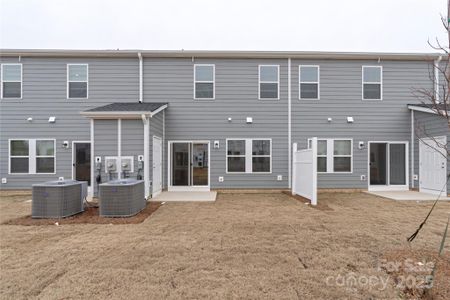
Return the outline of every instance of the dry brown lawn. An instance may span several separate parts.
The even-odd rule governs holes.
[[[44,299],[102,299],[177,298],[325,299],[336,298],[359,299],[393,299],[406,297],[385,269],[378,267],[387,253],[399,250],[410,251],[405,240],[415,229],[430,208],[431,203],[397,202],[361,193],[325,193],[318,196],[323,209],[312,208],[301,201],[280,193],[264,194],[219,194],[216,203],[166,203],[140,224],[115,225],[83,224],[34,226],[0,225],[0,294],[3,299],[37,298]],[[450,203],[441,203],[412,245],[412,251],[437,252],[450,208]],[[30,214],[30,196],[20,195],[2,196],[0,203],[0,222]],[[361,281],[357,284],[343,284],[337,279],[350,277],[362,278],[378,278],[390,280],[385,288]],[[440,281],[440,291],[447,286]]]

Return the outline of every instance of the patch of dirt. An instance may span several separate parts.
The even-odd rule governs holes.
[[[0,198],[4,197],[19,196],[30,196],[31,198],[32,192],[31,190],[10,190],[2,189],[4,190],[0,190]]]
[[[390,275],[395,283],[397,288],[401,289],[408,299],[416,298],[423,299],[450,299],[450,254],[444,252],[440,257],[437,252],[420,250],[406,249],[394,250],[386,252],[381,263],[380,267]]]
[[[219,193],[216,202],[167,202],[141,224],[105,226],[95,224],[77,224],[69,226],[16,226],[0,225],[0,299],[146,299],[150,297],[156,299],[401,299],[408,297],[396,286],[392,276],[379,267],[384,254],[397,249],[408,249],[406,238],[411,235],[429,211],[433,202],[394,201],[364,193],[319,193],[318,202],[334,209],[330,211],[315,209],[283,193],[262,193],[256,194],[233,193],[225,194]],[[450,202],[439,202],[426,224],[410,247],[427,253],[436,252],[439,247],[450,209]],[[30,196],[2,198],[0,202],[0,218],[4,221],[31,214]],[[450,252],[450,244],[446,243],[444,253]],[[441,284],[440,273],[436,275],[437,284]]]
[[[99,216],[99,207],[89,207],[85,208],[84,212],[71,216],[65,218],[39,219],[32,218],[31,215],[24,216],[6,221],[1,225],[19,225],[30,226],[51,225],[55,225],[56,221],[58,225],[75,224],[134,224],[141,223],[161,206],[161,202],[149,202],[145,208],[142,211],[135,215],[130,217],[116,217],[112,218],[102,217]]]
[[[287,195],[296,200],[305,204],[312,208],[324,211],[333,211],[333,209],[326,204],[321,202],[322,201],[317,201],[317,205],[311,205],[311,201],[308,199],[298,195],[292,195],[292,193],[288,191],[283,191],[282,193]]]

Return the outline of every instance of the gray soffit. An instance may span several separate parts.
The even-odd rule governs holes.
[[[85,50],[41,49],[0,49],[0,57],[15,57],[19,56],[28,57],[137,57],[139,52],[144,57],[191,58],[191,57],[202,58],[276,58],[280,59],[284,58],[301,59],[350,59],[359,60],[363,59],[388,60],[434,60],[442,55],[445,60],[446,56],[440,53],[399,53],[377,52],[332,52],[310,51],[236,51],[232,50],[228,51],[188,50]]]

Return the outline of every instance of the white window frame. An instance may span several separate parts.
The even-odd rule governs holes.
[[[13,176],[16,175],[52,175],[56,174],[56,139],[50,138],[35,138],[31,139],[27,138],[14,138],[8,140],[8,174]],[[54,158],[54,173],[38,173],[36,170],[36,166],[37,158]],[[24,158],[28,158],[28,162],[29,164],[28,169],[28,173],[11,173],[11,158],[17,158],[23,157]],[[11,141],[28,141],[28,156],[11,156]],[[36,141],[52,141],[54,145],[54,155],[36,155]]]
[[[320,100],[320,65],[299,65],[298,74],[299,78],[298,91],[299,89],[298,99],[301,100]],[[303,67],[316,67],[317,69],[317,81],[315,82],[302,82],[301,77],[301,68]],[[318,87],[317,94],[317,98],[302,98],[301,95],[301,84],[303,83],[307,84],[309,83],[313,84],[317,84],[317,89]]]
[[[367,101],[382,101],[383,99],[383,68],[382,66],[374,65],[363,65],[362,68],[361,75],[362,83],[361,87],[362,95],[362,100]],[[365,99],[364,96],[364,84],[380,84],[380,98],[378,99]],[[379,68],[380,70],[380,81],[378,82],[364,81],[364,72],[365,68]]]
[[[325,172],[321,172],[317,171],[318,174],[352,174],[353,172],[353,139],[351,138],[318,138],[318,142],[321,141],[326,141],[327,143],[327,154],[325,155],[318,155],[318,157],[326,157],[327,159],[327,171]],[[337,157],[350,157],[350,171],[348,172],[335,172],[334,169],[334,158]],[[335,155],[334,152],[334,141],[350,141],[351,145],[350,146],[350,151],[351,149],[350,155]],[[308,139],[307,142],[308,146],[308,150],[310,147],[310,143],[311,139]]]
[[[226,174],[272,174],[272,168],[273,146],[271,138],[227,138],[226,141],[226,153],[225,151],[226,157]],[[228,172],[228,157],[245,157],[245,172]],[[253,160],[252,162],[253,157],[270,157],[270,168],[269,172],[253,172]],[[270,155],[253,155],[252,150],[253,145],[253,141],[260,141],[262,140],[270,142]],[[245,141],[245,155],[228,155],[228,141]]]
[[[274,65],[258,65],[258,99],[261,100],[279,100],[280,98],[280,65]],[[261,95],[261,83],[277,83],[277,98],[262,98]],[[264,67],[276,67],[277,69],[277,81],[262,81],[261,78],[261,68]]]
[[[215,100],[215,64],[194,64],[193,73],[194,82],[193,83],[193,99],[196,100]],[[213,97],[211,98],[197,98],[196,95],[196,83],[212,83],[213,85]],[[197,80],[196,77],[196,70],[197,66],[212,66],[213,70],[213,80],[211,81],[207,81]]]
[[[1,77],[0,81],[1,85],[0,90],[0,99],[22,99],[23,97],[23,64],[21,63],[3,63],[2,65],[1,63],[0,77]],[[3,67],[8,65],[19,65],[20,67],[21,78],[20,79],[21,88],[20,91],[20,97],[4,97],[3,90],[3,83],[6,82],[17,82],[19,81],[14,81],[4,80],[3,77]]]
[[[82,99],[88,99],[89,97],[89,65],[85,63],[71,63],[66,65],[66,73],[67,79],[66,88],[67,92],[66,95],[67,99],[71,100]],[[86,97],[69,97],[69,83],[72,82],[86,82],[86,89],[87,87]],[[70,66],[86,66],[86,73],[87,71],[86,77],[86,81],[82,80],[69,80],[69,70]]]
[[[30,141],[29,139],[9,139],[8,142],[8,174],[11,175],[18,175],[29,174],[30,172],[31,157],[31,153],[30,148],[31,148]],[[28,172],[26,173],[20,173],[16,172],[12,173],[11,170],[12,162],[11,164],[12,158],[28,158]],[[28,143],[28,155],[12,155],[11,152],[11,142],[14,141],[27,141]]]

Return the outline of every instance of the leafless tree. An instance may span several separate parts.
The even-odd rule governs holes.
[[[446,33],[446,37],[447,41],[444,43],[437,38],[433,41],[428,41],[429,46],[435,51],[442,53],[442,56],[434,62],[433,68],[429,71],[432,88],[419,88],[413,90],[413,94],[424,104],[429,108],[440,118],[446,121],[448,133],[450,130],[450,117],[449,113],[450,107],[450,69],[449,65],[450,59],[450,0],[447,1],[447,12],[446,16],[441,16],[441,21]],[[448,161],[450,157],[450,148],[448,143],[444,144],[428,132],[427,128],[427,124],[422,124],[416,120],[415,124],[415,136],[424,144],[434,149],[444,156]],[[439,199],[438,197],[429,212],[418,228],[407,240],[412,242],[426,222],[437,203]],[[447,183],[449,180],[450,174],[447,174]],[[442,190],[441,193],[447,194],[447,191]],[[446,241],[444,236],[443,241]]]

